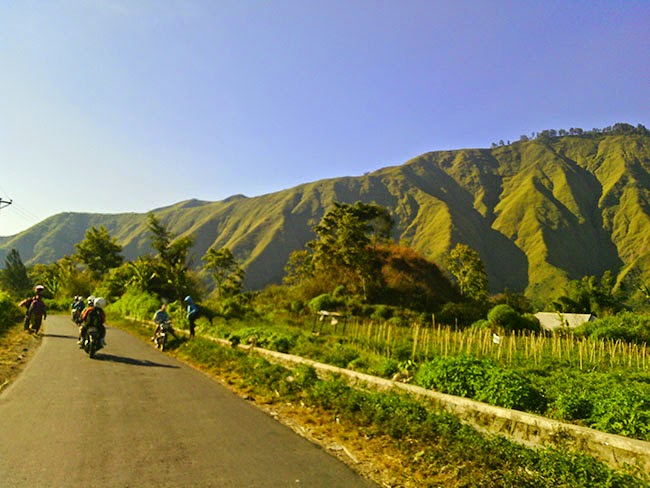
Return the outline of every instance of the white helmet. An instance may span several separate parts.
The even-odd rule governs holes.
[[[94,306],[98,308],[103,309],[107,304],[106,300],[104,298],[100,297],[99,297],[94,300]]]

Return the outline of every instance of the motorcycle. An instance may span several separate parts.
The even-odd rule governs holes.
[[[81,326],[82,322],[81,315],[82,317],[82,310],[78,309],[74,309],[72,313],[72,320],[77,326]]]
[[[89,326],[86,332],[86,334],[83,340],[83,344],[82,349],[88,354],[91,359],[95,357],[96,352],[100,350],[103,347],[100,335],[100,329],[94,326]]]
[[[154,336],[154,342],[157,348],[164,352],[166,346],[167,338],[168,334],[173,334],[173,329],[170,321],[166,321],[159,326]]]

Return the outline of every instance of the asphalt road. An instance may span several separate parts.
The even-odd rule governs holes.
[[[109,327],[106,338],[108,345],[92,360],[76,346],[77,329],[67,317],[51,316],[45,322],[43,343],[20,377],[0,395],[0,487],[328,487],[367,487],[376,485],[360,477],[344,464],[205,375],[169,357],[123,331]]]

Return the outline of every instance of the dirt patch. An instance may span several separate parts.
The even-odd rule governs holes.
[[[25,332],[21,324],[4,329],[0,329],[0,392],[6,388],[20,373],[24,368],[41,343],[41,336]]]

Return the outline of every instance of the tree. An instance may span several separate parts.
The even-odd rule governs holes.
[[[187,293],[188,289],[193,287],[189,278],[189,253],[194,242],[192,235],[177,237],[162,224],[151,211],[148,215],[148,226],[151,233],[151,245],[158,252],[157,259],[161,265],[158,275],[163,286],[157,292],[162,295],[173,296],[180,300]]]
[[[455,278],[459,287],[461,294],[467,298],[477,301],[487,300],[489,291],[487,274],[478,253],[465,244],[458,243],[451,251],[446,262],[448,270]]]
[[[621,288],[616,286],[616,281],[611,271],[607,270],[603,275],[600,280],[594,276],[586,276],[579,280],[573,280],[568,283],[564,290],[564,294],[553,301],[553,305],[557,311],[568,313],[593,313],[599,316],[605,316],[614,314],[622,309],[622,302],[624,298],[624,292]]]
[[[217,250],[211,247],[201,259],[206,262],[203,268],[210,273],[215,282],[217,294],[221,297],[228,297],[233,296],[241,292],[244,275],[244,271],[236,261],[230,249],[224,247]]]
[[[121,255],[122,247],[109,234],[106,228],[102,226],[98,229],[93,226],[85,233],[85,238],[81,243],[75,244],[79,260],[87,266],[91,273],[94,279],[99,279],[111,269],[118,267],[122,264],[124,259]]]
[[[21,296],[27,293],[31,288],[32,284],[28,276],[26,268],[21,259],[19,252],[15,249],[11,249],[5,259],[5,266],[1,276],[3,286],[12,291],[17,295]]]
[[[366,298],[368,293],[368,285],[378,278],[377,254],[367,251],[372,244],[389,238],[392,228],[392,220],[387,210],[379,205],[357,202],[353,205],[342,203],[334,203],[334,208],[326,213],[319,224],[314,229],[319,238],[306,244],[313,250],[314,272],[331,276],[336,284],[348,285],[353,291],[361,292]]]

